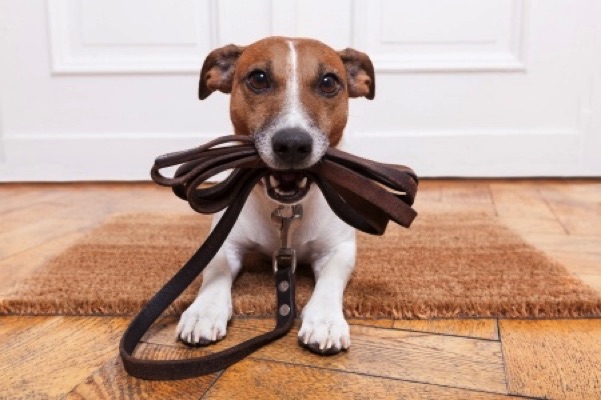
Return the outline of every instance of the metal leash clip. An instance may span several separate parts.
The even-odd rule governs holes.
[[[274,273],[278,271],[279,266],[285,265],[291,268],[292,272],[295,272],[297,261],[295,249],[291,248],[291,231],[290,229],[293,223],[302,219],[303,213],[302,205],[299,204],[291,206],[280,206],[273,211],[271,215],[272,220],[276,226],[280,231],[281,247],[273,253],[273,265]],[[284,214],[284,210],[289,213]]]

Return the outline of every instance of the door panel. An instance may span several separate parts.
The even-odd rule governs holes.
[[[344,147],[367,157],[412,165],[421,176],[601,176],[601,62],[601,4],[594,0],[340,0],[323,1],[311,0],[180,0],[176,5],[170,0],[95,1],[91,0],[34,0],[26,2],[0,0],[0,32],[2,64],[0,73],[3,157],[0,162],[0,180],[147,179],[150,162],[157,154],[193,146],[230,131],[227,95],[215,94],[202,103],[196,99],[199,69],[209,50],[230,43],[246,44],[267,35],[307,36],[317,38],[337,48],[353,47],[370,54],[376,68],[376,100],[352,100]]]

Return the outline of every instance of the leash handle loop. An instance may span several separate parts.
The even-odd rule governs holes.
[[[276,325],[273,330],[220,352],[186,360],[149,360],[137,358],[135,352],[137,345],[154,322],[209,264],[228,236],[254,186],[271,172],[259,156],[252,137],[231,135],[218,138],[193,149],[166,154],[157,158],[151,170],[151,177],[158,184],[171,187],[177,196],[187,201],[195,211],[207,214],[226,209],[222,217],[205,241],[187,263],[146,303],[127,328],[120,342],[119,351],[126,371],[131,375],[142,379],[159,380],[183,379],[211,373],[224,369],[265,345],[283,336],[292,328],[296,314],[294,270],[296,266],[296,253],[290,246],[290,225],[302,216],[302,209],[292,207],[290,216],[284,215],[277,209],[272,218],[280,225],[282,246],[274,255],[277,300]],[[336,215],[355,228],[371,234],[383,234],[388,222],[392,220],[405,227],[409,226],[417,214],[411,207],[417,190],[417,176],[409,167],[378,163],[330,148],[320,162],[304,171],[320,188],[327,202]],[[216,174],[229,169],[235,170],[225,180],[211,187],[203,186],[204,182]],[[163,176],[161,169],[179,165],[173,177]]]
[[[215,228],[203,244],[186,264],[180,270],[139,312],[127,328],[120,343],[119,350],[125,369],[131,376],[151,380],[172,380],[183,379],[211,373],[227,368],[263,346],[283,336],[292,328],[296,313],[294,275],[291,268],[281,268],[275,273],[278,305],[276,317],[276,326],[273,330],[220,352],[206,356],[184,360],[146,360],[135,357],[134,352],[139,342],[154,322],[203,270],[214,257],[233,226],[251,190],[262,175],[255,171],[254,175],[249,179],[245,189],[228,208]]]

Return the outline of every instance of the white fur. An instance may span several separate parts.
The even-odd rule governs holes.
[[[342,310],[343,292],[355,264],[356,245],[355,230],[342,221],[332,212],[318,188],[312,187],[303,201],[303,221],[292,230],[292,247],[296,249],[300,263],[310,263],[314,272],[316,283],[311,299],[302,311],[302,325],[298,335],[302,342],[317,351],[334,352],[350,347],[349,327],[344,318]],[[227,240],[203,274],[203,284],[195,301],[182,315],[176,332],[182,340],[192,344],[213,342],[225,337],[227,322],[232,317],[231,291],[232,283],[241,268],[241,261],[247,251],[257,251],[270,256],[280,245],[279,233],[269,217],[277,204],[267,196],[264,189],[256,187],[252,192]],[[273,169],[278,167],[271,150],[271,135],[283,127],[301,127],[309,131],[314,138],[314,150],[307,167],[320,160],[328,145],[327,137],[308,120],[300,102],[296,50],[293,42],[288,40],[289,50],[290,77],[287,83],[286,103],[283,111],[269,128],[255,134],[261,156]],[[214,217],[213,227],[221,217],[221,213]]]

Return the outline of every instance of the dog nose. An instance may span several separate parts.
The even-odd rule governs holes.
[[[302,162],[311,154],[313,141],[310,135],[304,130],[296,128],[290,128],[281,130],[275,133],[272,139],[272,147],[275,154],[278,159],[288,164],[294,165]]]

